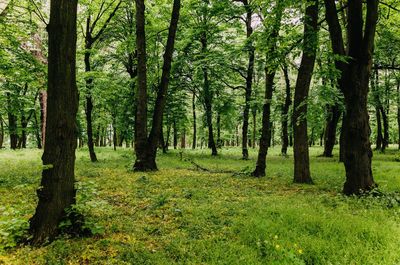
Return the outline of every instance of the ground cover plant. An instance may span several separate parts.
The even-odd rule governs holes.
[[[86,225],[95,233],[93,237],[73,238],[62,235],[50,244],[37,248],[26,246],[14,247],[19,239],[23,238],[36,205],[36,189],[39,184],[41,167],[39,150],[0,151],[1,161],[12,161],[1,164],[0,183],[1,213],[0,221],[1,241],[0,263],[7,264],[397,264],[400,260],[398,249],[400,242],[400,212],[398,192],[400,185],[400,180],[397,173],[400,169],[396,150],[388,150],[386,154],[375,153],[373,168],[383,196],[345,197],[340,193],[344,178],[344,170],[337,157],[329,158],[317,157],[323,149],[316,147],[311,149],[311,166],[315,185],[292,184],[292,156],[286,158],[280,155],[278,148],[271,149],[268,160],[269,178],[254,179],[246,173],[255,160],[241,160],[240,148],[222,149],[218,158],[210,158],[206,150],[174,150],[158,159],[161,170],[153,173],[132,173],[132,151],[127,149],[114,151],[110,148],[98,149],[99,163],[91,163],[84,149],[77,151],[77,206],[87,219]],[[231,170],[238,173],[215,173],[198,170],[190,161],[215,172]],[[250,149],[250,158],[256,153]]]

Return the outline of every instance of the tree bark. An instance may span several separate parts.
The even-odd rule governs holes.
[[[146,127],[147,119],[147,115],[143,112],[147,111],[147,86],[146,73],[147,75],[146,63],[145,20],[144,12],[145,8],[143,0],[138,0],[136,3],[136,24],[138,58],[138,95],[137,99],[144,102],[137,102],[138,109],[137,114],[139,121],[136,125],[136,129],[140,129],[138,137],[139,142],[136,149],[136,161],[134,167],[134,171],[150,171],[157,170],[156,161],[157,148],[159,139],[160,129],[162,125],[162,120],[167,98],[173,52],[174,51],[175,39],[179,19],[181,4],[181,0],[174,0],[165,52],[161,79],[155,103],[151,131],[147,139],[147,129],[140,128],[141,125]]]
[[[367,2],[367,8],[365,26],[363,22],[363,4],[361,0],[348,1],[348,41],[350,61],[347,70],[345,74],[347,78],[347,86],[344,92],[346,109],[346,115],[344,121],[344,161],[346,172],[346,180],[343,191],[346,195],[353,194],[359,194],[365,191],[369,191],[376,186],[373,178],[371,166],[372,153],[370,141],[370,130],[367,103],[371,66],[372,68],[372,57],[376,27],[378,16],[378,0],[371,0]]]
[[[74,172],[76,141],[76,115],[78,107],[78,93],[76,83],[76,30],[77,0],[51,0],[50,13],[50,22],[47,28],[49,33],[48,72],[48,102],[46,128],[46,143],[42,158],[45,168],[42,173],[41,185],[37,192],[39,199],[35,214],[30,220],[30,232],[32,236],[32,243],[38,245],[55,238],[59,229],[59,224],[66,214],[65,210],[75,204]]]
[[[196,149],[197,135],[197,125],[196,108],[195,102],[196,96],[194,92],[193,91],[192,100],[192,104],[193,122],[193,133],[192,148],[193,150]]]
[[[380,108],[375,108],[376,112],[377,127],[376,128],[377,131],[375,132],[377,133],[376,140],[376,145],[375,149],[378,150],[382,150],[382,145],[383,139],[382,128],[381,113]]]
[[[268,150],[270,138],[271,116],[271,105],[274,83],[274,79],[277,67],[277,65],[272,64],[265,67],[265,89],[263,109],[262,124],[261,135],[259,143],[259,150],[255,169],[252,173],[252,176],[257,177],[261,177],[265,176],[266,162],[266,158]],[[271,34],[270,35],[270,39],[267,45],[267,50],[266,61],[268,62],[274,60],[273,56],[277,48],[277,39],[278,39],[282,16],[283,12],[283,8],[279,0],[275,9],[276,14],[274,19],[275,19]]]
[[[288,114],[291,103],[291,88],[288,70],[287,64],[285,63],[282,68],[284,75],[286,87],[285,92],[285,101],[283,106],[282,107],[282,119],[281,117],[282,123],[282,143],[281,154],[285,156],[287,155],[287,149],[289,144],[288,127]]]
[[[214,138],[213,126],[212,119],[212,102],[213,94],[211,90],[210,89],[210,84],[208,74],[208,70],[206,65],[204,65],[202,71],[203,69],[203,76],[204,82],[203,86],[204,90],[204,103],[205,107],[206,121],[208,128],[208,147],[211,148],[212,152],[212,156],[217,156],[218,152],[217,151],[216,144]],[[205,54],[207,51],[207,39],[205,31],[201,36],[202,53]]]
[[[10,148],[13,150],[17,149],[18,145],[18,133],[17,131],[18,127],[17,122],[17,118],[14,114],[12,108],[11,96],[9,92],[6,93],[7,101],[7,107],[8,121],[8,125],[10,140]]]
[[[295,90],[293,115],[294,133],[294,183],[313,183],[310,175],[309,160],[308,138],[307,131],[307,100],[316,57],[316,51],[318,43],[318,0],[312,0],[305,10],[303,53],[296,84]]]
[[[337,126],[340,119],[341,114],[340,111],[339,106],[340,105],[336,104],[332,106],[328,106],[328,117],[327,117],[325,130],[324,137],[324,143],[325,141],[324,147],[324,151],[322,156],[327,157],[333,157],[333,149],[336,142],[336,136]]]
[[[257,109],[255,108],[253,108],[252,113],[253,120],[253,124],[252,141],[252,148],[255,149],[256,145],[256,141],[257,125]]]
[[[248,56],[248,63],[246,76],[245,99],[245,105],[243,115],[242,138],[242,159],[246,160],[249,158],[248,149],[248,132],[249,122],[250,104],[252,96],[252,89],[254,68],[255,58],[255,51],[251,37],[253,33],[252,22],[253,11],[247,0],[242,0],[245,7],[246,13],[246,28]]]

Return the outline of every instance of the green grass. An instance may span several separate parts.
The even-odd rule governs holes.
[[[153,173],[132,173],[133,151],[126,149],[115,151],[106,148],[97,150],[100,163],[90,163],[86,150],[78,150],[76,170],[78,193],[78,209],[84,213],[89,226],[97,235],[87,238],[70,238],[63,236],[45,247],[15,246],[15,241],[22,237],[36,206],[36,189],[39,184],[41,168],[40,150],[13,151],[0,150],[0,264],[214,264],[400,264],[400,207],[393,195],[376,198],[364,198],[344,197],[340,193],[344,180],[344,167],[334,158],[319,158],[320,148],[311,148],[311,172],[316,185],[297,185],[292,183],[293,167],[292,156],[285,158],[279,155],[279,148],[272,149],[268,155],[267,178],[255,179],[242,174],[197,172],[187,158],[191,158],[198,164],[216,171],[232,170],[237,171],[250,170],[255,164],[255,151],[251,152],[251,161],[240,160],[240,149],[223,149],[217,158],[210,157],[208,150],[184,151],[181,157],[180,151],[172,151],[166,155],[159,155],[158,164],[160,171]],[[381,190],[389,194],[400,189],[400,162],[395,161],[399,154],[394,150],[388,150],[387,154],[374,154],[373,171]]]

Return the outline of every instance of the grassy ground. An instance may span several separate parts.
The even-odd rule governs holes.
[[[153,173],[132,173],[130,169],[133,162],[132,150],[98,149],[99,163],[91,164],[85,149],[77,152],[78,207],[86,217],[88,227],[98,235],[87,238],[68,238],[64,235],[49,245],[39,248],[24,246],[14,247],[16,239],[23,236],[36,203],[36,189],[40,180],[40,152],[36,150],[15,151],[0,150],[0,264],[213,264],[400,264],[400,207],[393,192],[400,190],[400,162],[396,162],[397,152],[390,149],[386,155],[374,154],[373,169],[376,181],[380,184],[380,189],[389,195],[379,197],[357,198],[343,197],[340,193],[344,178],[343,165],[337,162],[337,157],[330,159],[316,157],[323,151],[318,148],[311,148],[311,169],[315,185],[292,185],[292,158],[279,157],[278,148],[271,150],[268,159],[268,178],[254,179],[243,174],[221,173],[209,173],[196,170],[187,158],[193,159],[196,163],[216,171],[232,170],[237,171],[250,170],[255,164],[253,151],[249,161],[240,161],[240,149],[223,149],[217,158],[210,158],[208,150],[179,152],[173,151],[166,155],[160,155],[158,161],[160,171]]]

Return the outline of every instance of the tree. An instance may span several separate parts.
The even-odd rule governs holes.
[[[157,96],[154,107],[152,125],[150,134],[147,138],[147,80],[146,53],[145,18],[144,13],[145,9],[144,0],[136,0],[136,18],[137,24],[136,28],[137,40],[136,42],[138,54],[138,81],[137,104],[136,122],[135,126],[136,136],[135,142],[136,160],[133,168],[136,171],[148,171],[157,170],[156,161],[156,155],[162,123],[162,119],[165,106],[169,83],[170,74],[176,34],[179,19],[181,3],[180,0],[174,0],[167,42],[164,55],[164,61],[161,80],[158,87]]]
[[[346,172],[346,180],[343,190],[344,194],[359,194],[362,192],[370,190],[376,186],[372,174],[371,165],[372,153],[369,136],[370,132],[369,119],[367,105],[367,98],[369,90],[369,82],[372,63],[372,58],[376,28],[378,16],[378,0],[372,0],[367,2],[367,11],[365,15],[365,24],[363,16],[363,2],[360,0],[353,0],[348,2],[347,27],[347,37],[349,62],[341,64],[338,68],[341,72],[343,82],[343,91],[345,102],[346,114],[344,115],[342,132],[343,136],[343,156]],[[327,12],[327,18],[332,44],[334,52],[339,55],[344,52],[344,47],[342,33],[335,6],[334,0],[325,0],[325,4]]]
[[[114,17],[122,2],[123,1],[114,1],[107,3],[103,0],[100,5],[100,7],[97,14],[93,16],[92,10],[89,6],[89,8],[86,20],[86,29],[84,34],[85,42],[85,51],[84,56],[85,68],[85,72],[89,75],[86,79],[86,87],[87,91],[86,96],[86,103],[85,108],[87,128],[88,146],[89,150],[90,158],[92,162],[96,162],[97,158],[94,150],[93,133],[92,119],[93,105],[93,101],[91,93],[93,84],[93,77],[90,76],[90,72],[92,71],[91,58],[93,46],[98,42],[103,35],[113,17]],[[107,10],[111,9],[115,2],[117,3],[101,26],[99,30],[95,32],[96,28],[106,14]]]
[[[275,15],[270,30],[266,45],[266,56],[265,77],[265,89],[263,109],[262,124],[261,136],[260,141],[260,145],[255,169],[251,174],[256,177],[260,177],[265,176],[266,158],[270,142],[271,110],[272,97],[274,84],[274,80],[276,72],[278,65],[276,62],[277,56],[277,44],[284,6],[282,5],[281,1],[277,1],[276,6],[274,11]]]
[[[76,141],[76,115],[78,107],[78,93],[76,83],[76,40],[77,0],[51,0],[50,11],[50,21],[47,28],[49,36],[48,75],[48,98],[46,130],[46,142],[42,159],[44,167],[40,187],[37,192],[39,200],[34,216],[30,219],[30,232],[32,236],[32,243],[37,245],[53,239],[57,235],[60,222],[66,215],[66,210],[75,204],[74,172]]]

